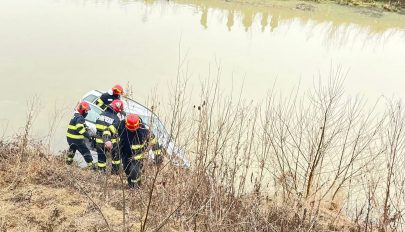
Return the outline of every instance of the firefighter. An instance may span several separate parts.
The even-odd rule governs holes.
[[[96,137],[96,148],[98,155],[98,161],[97,166],[100,171],[105,172],[106,166],[106,151],[111,151],[112,157],[112,167],[111,174],[118,174],[120,165],[120,159],[118,151],[118,131],[120,120],[117,114],[123,111],[124,103],[120,100],[117,99],[113,101],[99,117],[96,121],[96,130],[97,128]]]
[[[103,110],[106,110],[107,106],[111,104],[113,101],[118,99],[119,101],[121,98],[121,96],[124,92],[123,87],[120,85],[116,85],[112,87],[112,89],[107,92],[102,94],[97,100],[96,104]]]
[[[81,153],[88,166],[94,169],[95,167],[90,151],[84,142],[84,138],[87,138],[91,140],[91,138],[88,132],[87,126],[85,122],[85,118],[90,110],[90,105],[86,102],[83,101],[78,104],[76,108],[76,112],[75,112],[73,117],[70,121],[68,128],[67,135],[67,141],[69,145],[69,150],[66,159],[66,163],[69,165],[73,163],[73,159],[77,150]]]
[[[155,163],[160,164],[163,162],[162,149],[153,133],[143,125],[141,120],[139,116],[135,114],[129,114],[121,123],[119,128],[120,140],[120,154],[123,161],[123,165],[127,178],[128,184],[130,188],[135,188],[139,187],[140,183],[140,177],[142,172],[143,166],[143,160],[146,153],[151,149],[155,156]]]

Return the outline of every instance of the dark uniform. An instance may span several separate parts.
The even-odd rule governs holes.
[[[104,112],[100,115],[96,122],[97,135],[96,140],[96,148],[98,155],[98,164],[99,169],[105,171],[106,165],[106,157],[104,145],[106,141],[111,141],[113,145],[112,152],[112,174],[118,174],[120,164],[120,160],[118,150],[118,129],[120,122],[120,120],[115,111],[109,106],[108,106]]]
[[[155,156],[155,163],[159,164],[163,162],[162,152],[162,148],[158,143],[157,139],[145,126],[141,124],[141,127],[135,131],[128,130],[125,126],[125,120],[121,122],[119,129],[120,139],[120,151],[121,157],[123,161],[123,165],[127,178],[129,187],[135,187],[139,186],[140,182],[140,177],[142,172],[143,164],[143,160],[145,155],[151,148]]]
[[[86,127],[84,116],[79,113],[75,113],[73,117],[70,121],[67,132],[67,141],[69,145],[69,152],[66,159],[67,164],[72,164],[75,153],[77,150],[81,153],[89,167],[93,165],[93,159],[89,150],[84,142],[84,138],[91,139],[87,131],[87,125]]]
[[[106,110],[107,106],[111,104],[113,100],[120,99],[120,95],[116,94],[113,94],[109,92],[107,92],[103,94],[97,100],[97,106],[99,106],[102,110]]]

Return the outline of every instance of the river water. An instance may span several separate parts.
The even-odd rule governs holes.
[[[348,74],[344,87],[348,94],[361,94],[372,100],[384,95],[405,98],[405,15],[328,4],[288,1],[256,1],[252,4],[243,1],[233,2],[214,0],[200,1],[194,0],[165,1],[93,0],[1,0],[0,5],[0,76],[3,95],[0,99],[0,136],[9,136],[20,132],[26,119],[27,103],[31,99],[38,99],[40,109],[33,128],[33,135],[37,137],[45,136],[49,131],[56,111],[61,112],[60,119],[56,122],[55,135],[51,142],[54,149],[65,148],[65,128],[76,101],[90,89],[106,90],[116,83],[124,85],[129,83],[133,86],[135,99],[144,103],[155,89],[162,96],[169,94],[167,86],[176,81],[179,53],[184,59],[187,72],[194,87],[208,76],[213,67],[221,66],[221,86],[244,85],[244,97],[258,101],[264,98],[267,91],[276,83],[279,89],[283,90],[299,84],[303,88],[310,88],[320,73],[322,77],[328,76],[330,67],[340,65]]]

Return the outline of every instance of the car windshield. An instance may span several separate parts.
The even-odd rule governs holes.
[[[99,98],[96,96],[91,94],[87,96],[82,100],[89,102],[89,103],[93,103]]]
[[[163,124],[157,116],[150,110],[146,107],[139,103],[133,100],[126,98],[123,99],[124,103],[125,109],[124,109],[127,114],[132,113],[138,114],[141,118],[144,124],[146,124],[152,131],[157,137],[162,138],[169,140],[170,138],[169,134],[167,133],[166,129]]]
[[[147,125],[148,127],[157,137],[162,138],[169,139],[169,135],[166,130],[164,126],[160,120],[154,115],[153,116],[149,115],[140,115],[141,118],[143,123]]]
[[[91,110],[87,112],[89,113],[88,114],[85,119],[90,122],[95,123],[97,119],[101,113],[102,112],[100,108],[92,104],[90,104],[90,106]]]

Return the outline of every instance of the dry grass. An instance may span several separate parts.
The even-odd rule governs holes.
[[[107,176],[64,164],[61,154],[50,154],[47,146],[30,139],[31,115],[35,108],[31,105],[23,134],[13,140],[0,142],[0,200],[3,207],[0,211],[0,228],[4,230],[89,231],[306,231],[400,231],[405,224],[403,216],[405,181],[402,171],[405,151],[405,112],[400,102],[388,101],[386,112],[376,113],[375,109],[368,110],[362,98],[345,99],[343,95],[344,74],[339,69],[332,70],[326,85],[319,83],[313,90],[301,95],[297,90],[284,97],[271,92],[263,105],[257,105],[244,101],[240,94],[235,98],[233,93],[228,95],[219,86],[220,66],[216,78],[203,83],[199,94],[201,104],[193,105],[188,100],[187,81],[179,77],[173,87],[172,96],[165,105],[168,109],[160,109],[160,104],[153,98],[153,109],[166,119],[169,132],[191,159],[192,168],[186,169],[172,165],[167,156],[163,165],[155,166],[146,160],[141,189],[134,190],[127,189],[124,176]]]
[[[121,222],[119,218],[120,212],[110,204],[104,204],[98,196],[99,192],[96,186],[97,176],[87,171],[76,168],[67,168],[62,160],[55,156],[50,156],[41,152],[46,149],[39,144],[29,143],[22,154],[20,144],[16,143],[2,143],[0,156],[2,161],[0,167],[0,183],[1,189],[0,201],[2,206],[0,212],[0,225],[3,230],[24,231],[59,231],[63,230],[70,231],[105,231],[106,228],[102,218],[92,202],[86,196],[85,191],[99,204],[108,219],[111,226],[120,226]]]
[[[103,176],[75,167],[67,167],[60,157],[43,153],[44,147],[31,141],[21,154],[21,144],[14,142],[8,143],[2,142],[0,146],[0,186],[1,190],[0,201],[1,206],[0,215],[0,226],[1,230],[28,231],[123,231],[122,215],[123,204],[119,178],[111,177],[107,196],[103,195],[104,188],[98,181],[103,180]],[[275,206],[272,201],[256,194],[252,194],[238,197],[228,193],[222,187],[211,182],[208,178],[197,174],[198,170],[185,170],[167,165],[161,168],[153,187],[154,191],[151,197],[149,219],[146,223],[145,230],[152,231],[249,231],[254,228],[258,231],[299,231],[310,228],[292,209]],[[138,190],[125,189],[126,215],[126,230],[131,231],[141,230],[152,184],[153,177],[157,168],[151,165],[147,165],[142,188]],[[323,213],[324,225],[320,224],[313,230],[322,230],[331,227],[330,223],[336,215],[333,210]],[[103,216],[107,220],[109,227],[105,223]],[[343,226],[335,229],[348,228]]]

